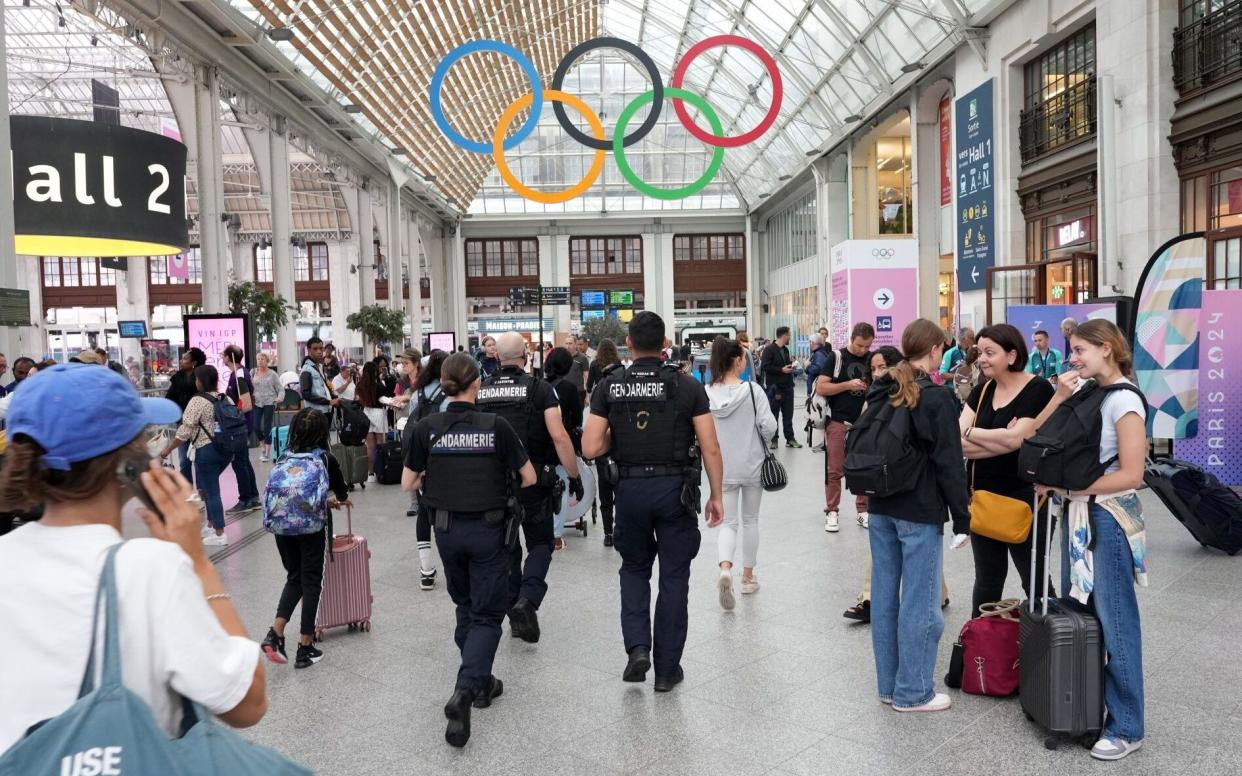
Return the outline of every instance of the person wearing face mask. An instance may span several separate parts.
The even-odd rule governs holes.
[[[998,510],[996,496],[1012,500],[1014,509],[1025,503],[1028,513],[1034,497],[1033,487],[1018,476],[1018,451],[1023,441],[1036,432],[1036,419],[1055,395],[1052,384],[1026,371],[1028,352],[1020,331],[1009,324],[997,324],[980,330],[977,337],[978,365],[985,380],[969,394],[958,421],[972,489],[972,524],[977,530],[988,518],[981,512]],[[981,605],[1002,600],[1010,557],[1018,570],[1024,591],[1031,596],[1033,581],[1029,578],[1032,544],[1029,537],[1012,543],[973,532],[971,538],[975,569],[972,617],[979,616]],[[1036,579],[1045,573],[1047,537],[1055,525],[1045,502],[1040,505],[1036,521],[1039,534]]]

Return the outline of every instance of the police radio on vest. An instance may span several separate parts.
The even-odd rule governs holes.
[[[49,202],[60,203],[65,201],[61,172],[56,166],[48,164],[36,164],[27,168],[29,179],[23,188],[25,195],[30,201],[38,203]],[[147,166],[147,173],[154,179],[146,204],[147,210],[154,213],[167,214],[172,213],[172,205],[159,200],[170,189],[170,172],[164,164],[153,163]],[[89,177],[86,153],[73,154],[74,159],[72,175],[74,200],[83,205],[96,205],[96,197],[89,192]],[[107,207],[120,208],[124,203],[116,196],[115,173],[115,161],[112,155],[103,155],[100,160],[100,174],[102,178],[102,201]],[[18,188],[15,184],[13,188],[15,196]]]

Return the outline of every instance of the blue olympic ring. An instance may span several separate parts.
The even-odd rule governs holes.
[[[430,87],[429,101],[433,119],[445,137],[462,148],[481,154],[489,154],[493,151],[490,143],[474,141],[463,136],[452,127],[444,114],[441,99],[443,82],[450,68],[461,58],[472,53],[491,52],[503,54],[514,60],[520,66],[531,83],[533,98],[530,116],[518,131],[504,142],[503,150],[511,150],[529,136],[536,128],[544,101],[541,80],[533,62],[512,45],[500,41],[485,39],[465,43],[452,50],[440,63],[434,72]]]

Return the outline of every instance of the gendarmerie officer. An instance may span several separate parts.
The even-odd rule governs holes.
[[[610,452],[617,469],[615,543],[620,553],[621,621],[628,661],[622,677],[627,682],[643,682],[654,658],[656,692],[668,692],[685,677],[680,662],[687,633],[690,565],[699,548],[700,460],[711,484],[706,513],[708,527],[719,525],[723,518],[721,488],[723,465],[707,396],[701,384],[672,364],[661,364],[660,355],[665,342],[665,324],[657,314],[643,310],[630,322],[627,344],[635,359],[629,368],[612,370],[595,388],[582,442],[583,456],[593,459]],[[659,596],[656,602],[653,639],[650,606],[650,579],[655,558],[660,558]]]
[[[419,421],[410,440],[402,483],[406,490],[421,488],[420,509],[428,510],[445,572],[446,586],[457,611],[456,643],[462,656],[454,693],[445,708],[447,743],[463,747],[469,738],[471,707],[486,708],[503,690],[502,682],[491,673],[508,601],[508,579],[510,552],[521,516],[516,491],[535,482],[535,473],[519,438],[505,419],[476,409],[475,403],[480,384],[478,366],[467,353],[455,353],[443,363],[440,388],[453,399],[446,411]]]
[[[521,547],[515,544],[511,558],[508,612],[512,634],[530,643],[538,642],[540,634],[537,612],[547,592],[546,578],[552,558],[554,539],[553,511],[559,507],[559,495],[553,487],[559,482],[555,469],[558,460],[568,473],[570,490],[579,500],[584,495],[573,444],[562,421],[556,391],[548,382],[524,373],[527,350],[524,338],[513,330],[496,338],[497,355],[501,363],[500,371],[483,382],[477,397],[478,409],[493,412],[508,421],[523,443],[537,476],[536,485],[521,490],[519,495],[525,514],[522,530],[525,537],[527,557],[523,568]]]

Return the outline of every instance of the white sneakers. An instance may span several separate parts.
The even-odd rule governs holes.
[[[743,576],[741,583],[741,591],[743,595],[748,595],[756,593],[759,589],[759,584],[756,576],[753,575],[750,577]]]
[[[933,698],[926,703],[922,705],[914,707],[898,707],[894,705],[893,709],[898,712],[935,712],[948,710],[952,704],[950,696],[943,693],[936,693]]]
[[[227,546],[229,543],[228,537],[224,534],[217,535],[213,531],[203,538],[203,542],[204,546]]]
[[[366,482],[368,484],[373,484],[377,482],[377,475],[373,472],[368,475]]]
[[[1100,738],[1091,750],[1091,754],[1093,758],[1106,761],[1119,760],[1138,750],[1142,746],[1142,741],[1128,742],[1118,738]]]
[[[864,529],[869,529],[869,512],[860,512],[857,517],[857,522],[858,526]]]
[[[720,604],[724,610],[732,610],[735,605],[735,599],[733,589],[731,570],[725,570],[721,569],[717,584]]]
[[[839,531],[839,516],[837,511],[831,511],[826,514],[824,530],[830,533],[834,533]]]

